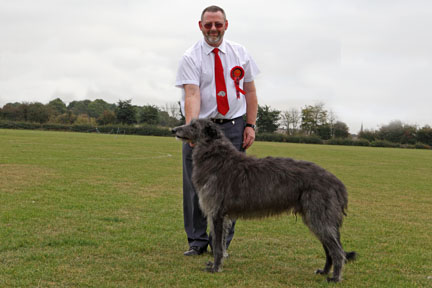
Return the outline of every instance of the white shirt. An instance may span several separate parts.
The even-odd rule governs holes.
[[[240,88],[243,89],[243,82],[252,82],[260,72],[256,64],[244,47],[236,43],[227,40],[223,40],[222,44],[218,47],[220,51],[219,54],[223,66],[229,106],[229,110],[225,116],[217,112],[215,77],[215,55],[211,51],[215,48],[208,45],[203,38],[186,51],[180,62],[177,74],[176,83],[176,87],[183,88],[183,84],[193,84],[199,86],[200,90],[201,102],[199,118],[207,118],[230,119],[236,118],[242,116],[246,113],[246,102],[245,97],[241,92],[238,100],[234,81],[230,75],[231,69],[236,66],[241,66],[245,72],[245,76],[240,82]],[[183,115],[185,115],[184,105],[185,93],[184,89],[182,89],[181,107]]]

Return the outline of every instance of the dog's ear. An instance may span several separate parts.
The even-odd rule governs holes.
[[[218,131],[216,127],[212,122],[207,122],[205,126],[205,130],[204,130],[206,135],[213,139],[217,138],[218,136]]]

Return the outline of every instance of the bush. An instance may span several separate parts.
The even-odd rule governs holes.
[[[370,146],[375,147],[382,147],[397,148],[401,146],[399,145],[401,144],[392,142],[385,140],[375,140],[377,141],[372,141],[370,144]]]
[[[69,125],[58,124],[52,123],[49,123],[41,125],[41,129],[51,131],[70,131],[71,129]]]
[[[317,136],[303,136],[299,138],[300,142],[300,143],[311,144],[322,144],[324,143],[322,139],[321,139]]]
[[[286,136],[286,142],[293,143],[300,143],[300,137],[298,136]]]
[[[0,128],[11,129],[22,129],[31,130],[40,129],[41,125],[42,124],[36,123],[24,122],[6,121],[0,121]]]
[[[280,142],[296,143],[317,144],[323,144],[323,141],[317,136],[288,136],[283,134],[275,133],[258,133],[256,136],[256,141]]]
[[[334,138],[327,141],[326,140],[326,144],[331,145],[339,145],[352,146],[354,141],[352,139],[346,138]]]
[[[285,141],[285,137],[283,134],[269,133],[257,133],[256,138],[257,141],[261,141],[276,142],[287,142]]]
[[[140,135],[163,136],[172,136],[170,129],[166,128],[162,128],[157,126],[147,125],[134,126],[122,125],[110,125],[97,127],[92,125],[72,125],[56,124],[52,123],[44,124],[24,122],[4,121],[0,121],[0,128],[11,129],[19,129],[34,130],[38,129],[52,131],[68,131],[89,133],[94,132],[112,134],[119,133],[117,134]]]
[[[327,141],[326,140],[326,144],[332,145],[336,145],[355,146],[370,146],[370,144],[368,140],[364,139],[355,140],[347,138],[334,138]]]
[[[415,148],[418,149],[431,149],[432,147],[426,144],[419,142],[415,144]]]
[[[355,140],[353,143],[353,145],[358,146],[370,146],[370,142],[368,140],[364,139],[357,139],[359,140]]]

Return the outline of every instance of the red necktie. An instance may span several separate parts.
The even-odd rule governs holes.
[[[218,109],[218,112],[223,115],[226,115],[229,109],[226,86],[225,81],[222,62],[218,54],[219,50],[218,48],[214,48],[212,52],[215,54],[215,71],[216,93],[216,97]]]

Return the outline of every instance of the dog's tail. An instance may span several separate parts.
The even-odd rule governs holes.
[[[350,251],[352,252],[345,252],[345,258],[347,262],[351,261],[355,261],[357,257],[357,253],[354,251]]]

